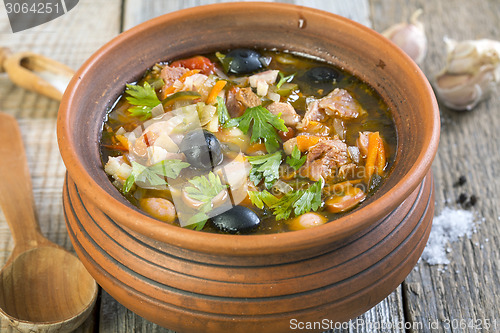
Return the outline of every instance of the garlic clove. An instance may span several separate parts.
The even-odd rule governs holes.
[[[450,108],[457,110],[472,110],[480,101],[484,100],[500,81],[500,42],[486,39],[476,40],[470,40],[459,42],[449,39],[445,39],[447,50],[447,62],[445,68],[435,77],[435,84],[436,92],[443,103]]]
[[[419,65],[424,60],[427,50],[427,40],[423,23],[418,20],[423,11],[419,9],[412,14],[409,23],[403,22],[394,25],[390,27],[381,34],[389,39],[402,49],[406,53]]]

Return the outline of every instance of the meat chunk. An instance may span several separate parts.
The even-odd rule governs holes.
[[[235,118],[240,116],[244,114],[245,109],[244,107],[236,98],[239,88],[233,87],[231,87],[228,91],[226,97],[226,105],[228,112],[232,118]]]
[[[283,119],[286,125],[289,126],[293,126],[297,124],[300,118],[300,117],[296,112],[292,105],[288,103],[277,102],[273,102],[273,103],[267,106],[267,108],[272,114],[277,115],[281,114],[281,119]]]
[[[353,163],[349,163],[341,166],[340,167],[338,171],[338,176],[343,179],[350,178],[355,178],[357,169],[357,165]]]
[[[309,148],[307,156],[306,163],[302,168],[306,168],[307,176],[312,180],[317,181],[322,177],[326,179],[335,176],[337,173],[337,169],[349,162],[348,157],[347,145],[342,141],[337,138],[320,140],[317,144]]]
[[[237,101],[241,102],[245,107],[254,107],[260,105],[261,105],[261,101],[259,97],[254,93],[250,87],[246,87],[248,88],[243,88],[239,89],[235,96]]]
[[[319,109],[324,111],[327,115],[340,117],[343,118],[357,118],[363,110],[360,104],[344,89],[335,88],[331,93],[324,97],[320,99],[319,105]]]
[[[249,77],[249,82],[251,86],[252,87],[256,88],[257,86],[258,81],[262,81],[268,84],[272,84],[276,81],[278,76],[279,70],[270,70],[262,72],[253,75]]]
[[[189,71],[189,69],[182,67],[175,67],[165,66],[161,71],[160,76],[161,80],[162,78],[164,82],[163,90],[164,90],[169,87],[178,79],[184,74]]]
[[[322,121],[324,118],[324,114],[320,111],[319,106],[319,100],[315,100],[307,105],[307,109],[305,114],[301,122],[297,127],[303,129],[301,128],[306,128],[309,124],[310,121]]]
[[[318,100],[316,100],[308,104],[306,112],[301,122],[298,126],[298,128],[307,128],[311,121],[321,122],[327,116],[332,116],[349,119],[356,118],[365,111],[361,106],[346,90],[337,88],[328,95]]]
[[[361,153],[362,157],[366,157],[367,156],[369,140],[369,136],[371,132],[366,131],[364,132],[359,132],[359,136],[357,140],[356,139],[356,144],[358,148],[360,153]]]

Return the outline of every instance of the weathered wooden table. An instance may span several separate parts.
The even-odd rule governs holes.
[[[471,112],[458,113],[441,106],[442,129],[440,147],[433,166],[436,194],[436,215],[445,207],[458,208],[456,201],[461,192],[474,193],[479,199],[472,209],[476,216],[476,233],[448,245],[450,264],[446,267],[439,265],[431,266],[421,261],[400,287],[378,305],[334,332],[500,332],[500,134],[500,90]],[[35,28],[12,34],[5,9],[0,4],[0,46],[9,47],[13,52],[28,51],[42,54],[76,69],[98,48],[122,31],[153,17],[183,8],[224,1],[198,0],[82,0],[75,8],[60,18]],[[500,40],[500,0],[438,0],[434,1],[414,0],[399,1],[395,0],[283,0],[288,2],[317,8],[345,16],[379,31],[410,16],[416,9],[422,8],[429,46],[427,57],[421,66],[430,81],[445,63],[445,47],[443,41],[445,36],[459,40],[485,38]],[[71,250],[71,245],[65,227],[61,198],[65,169],[57,149],[56,130],[57,102],[14,86],[5,74],[0,74],[0,110],[15,116],[19,121],[26,147],[33,184],[38,216],[42,231],[49,239]],[[84,332],[170,332],[130,312],[103,291],[93,316],[77,331]],[[0,266],[7,260],[13,245],[6,221],[0,211]],[[466,175],[468,182],[459,188],[453,185],[460,175]],[[2,321],[1,332],[13,332],[6,323]]]

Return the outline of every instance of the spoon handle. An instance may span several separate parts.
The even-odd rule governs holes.
[[[0,48],[0,72],[6,71],[11,81],[19,86],[46,96],[56,100],[60,101],[65,90],[75,72],[72,69],[56,61],[38,54],[28,52],[24,52],[12,54],[7,48]]]
[[[42,235],[36,217],[31,181],[21,134],[16,119],[10,115],[0,112],[0,204],[11,231],[15,244],[14,251],[19,253],[35,247],[43,243],[49,242]],[[14,252],[11,257],[14,257]]]

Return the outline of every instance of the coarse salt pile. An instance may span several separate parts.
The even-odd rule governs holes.
[[[422,254],[422,259],[430,265],[435,265],[442,264],[446,265],[450,262],[446,253],[452,251],[448,247],[448,243],[451,243],[457,240],[461,237],[466,236],[470,238],[474,229],[474,214],[470,211],[459,209],[452,209],[446,206],[439,216],[434,217],[433,223],[428,242]]]

